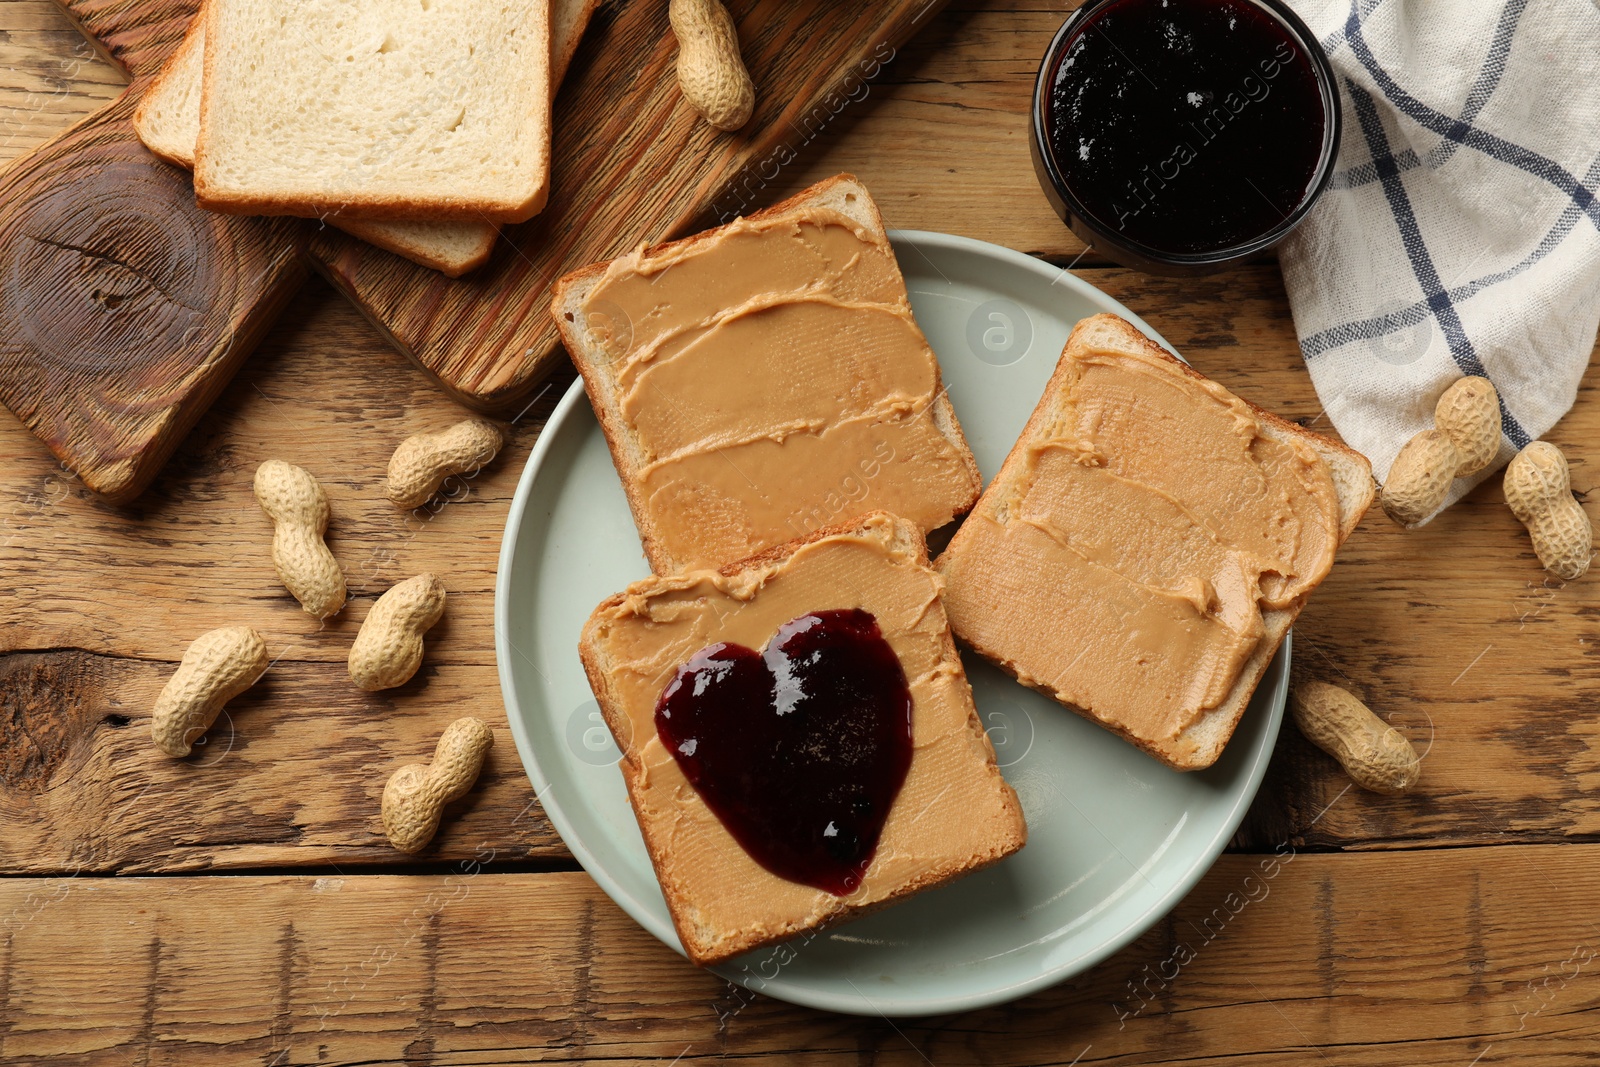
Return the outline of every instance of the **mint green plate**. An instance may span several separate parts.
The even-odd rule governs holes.
[[[1010,1000],[1083,972],[1133,940],[1173,907],[1212,864],[1240,822],[1261,780],[1281,722],[1287,689],[1288,645],[1286,641],[1218,764],[1201,773],[1177,773],[964,652],[977,706],[1007,777],[1021,798],[1030,834],[1025,849],[993,868],[874,915],[715,968],[732,982],[783,1000],[839,1012],[893,1016],[954,1012]],[[681,951],[615,764],[618,757],[588,687],[576,650],[581,626],[596,603],[649,573],[620,484],[579,382],[559,404],[529,459],[511,509],[500,560],[496,596],[496,654],[511,730],[542,806],[576,858],[618,905],[669,947]],[[917,318],[939,357],[949,395],[985,479],[993,477],[1040,395],[1073,324],[1092,313],[1114,312],[1156,335],[1122,305],[1071,274],[1003,247],[943,234],[902,230],[892,235]]]

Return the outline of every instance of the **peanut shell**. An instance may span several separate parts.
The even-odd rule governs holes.
[[[1442,506],[1460,463],[1460,456],[1451,438],[1441,429],[1427,429],[1416,434],[1401,451],[1392,465],[1383,485],[1380,502],[1383,509],[1394,521],[1409,527],[1422,523]]]
[[[413,435],[402,442],[391,458],[387,471],[386,496],[397,506],[408,509],[422,506],[433,496],[447,477],[477,471],[490,462],[505,443],[505,436],[497,425],[485,419],[467,419],[437,433]]]
[[[1558,446],[1542,441],[1529,443],[1508,465],[1504,480],[1505,497],[1513,512],[1528,530],[1540,562],[1551,573],[1565,580],[1574,580],[1584,575],[1589,568],[1594,530],[1586,512],[1572,495],[1568,461]]]
[[[266,670],[269,664],[265,642],[259,633],[249,626],[226,626],[206,632],[191,642],[176,670],[159,695],[152,711],[152,738],[164,753],[179,758],[189,755],[193,744],[211,727],[225,703],[249,688]]]
[[[414,675],[420,666],[424,650],[423,634],[437,623],[445,610],[446,592],[441,579],[430,573],[425,573],[395,584],[379,598],[362,624],[349,652],[348,669],[352,681],[363,690],[376,691],[402,685]]]
[[[466,795],[476,780],[493,742],[493,732],[487,724],[477,718],[465,717],[451,723],[441,736],[430,765],[411,764],[401,767],[388,780],[382,798],[382,819],[386,835],[394,847],[401,852],[414,853],[424,848],[436,833],[445,805]]]
[[[1377,716],[1352,694],[1334,685],[1316,681],[1301,681],[1294,687],[1290,702],[1292,716],[1302,734],[1340,763],[1353,781],[1362,788],[1388,795],[1404,794],[1420,779],[1420,757],[1410,743],[1400,733]]]
[[[323,539],[331,514],[326,495],[313,476],[298,466],[279,460],[268,460],[258,467],[253,486],[259,504],[275,523],[272,553],[274,565],[284,585],[308,613],[320,619],[336,614],[346,602],[346,586],[342,570]]]
[[[1488,467],[1499,453],[1502,438],[1498,394],[1486,377],[1470,376],[1458,380],[1440,396],[1435,409],[1435,427],[1450,436],[1461,459],[1454,476],[1463,477],[1478,473]]]

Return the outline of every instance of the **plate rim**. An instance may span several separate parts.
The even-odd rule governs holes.
[[[664,923],[616,881],[575,833],[542,765],[521,716],[512,710],[523,706],[510,661],[519,651],[511,644],[510,585],[517,554],[516,547],[533,495],[534,483],[580,401],[588,401],[582,377],[572,382],[541,429],[518,481],[507,517],[497,564],[493,618],[497,672],[506,716],[521,762],[543,810],[565,845],[594,882],[633,920],[680,955],[685,954],[671,921]],[[1279,735],[1286,705],[1293,630],[1284,639],[1263,681],[1273,684],[1261,746],[1215,835],[1170,886],[1124,928],[1092,950],[1016,983],[892,1004],[894,1017],[912,1017],[974,1010],[1008,1002],[1056,985],[1091,969],[1135,941],[1178,904],[1216,864],[1259,791]],[[1040,276],[1053,271],[1052,285],[1061,283],[1096,305],[1106,304],[1182,360],[1174,348],[1142,319],[1117,300],[1064,268],[1007,247],[967,237],[934,231],[900,229],[887,231],[892,244],[905,243],[922,256],[921,245],[1003,261]],[[890,1016],[864,993],[836,993],[784,982],[781,975],[752,988],[734,969],[725,965],[705,969],[725,980],[792,1004],[850,1015]]]

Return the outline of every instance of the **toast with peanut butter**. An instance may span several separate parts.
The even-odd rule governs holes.
[[[864,914],[993,864],[1024,846],[1027,830],[1018,798],[999,771],[946,620],[920,530],[905,520],[878,511],[730,565],[643,580],[598,605],[582,631],[580,652],[592,689],[623,757],[619,767],[674,925],[689,958],[701,966]],[[817,644],[821,619],[846,615],[855,632],[887,644],[905,703],[892,710],[903,733],[902,762],[880,760],[862,723],[873,716],[871,677],[839,685],[863,666],[849,644]],[[693,721],[684,700],[713,697],[746,667],[765,680],[767,696],[751,701],[741,690],[719,721]],[[718,801],[731,791],[743,807],[731,815]],[[717,658],[706,674],[687,676],[708,654]],[[807,642],[799,659],[787,659],[793,640]],[[764,807],[752,832],[748,807]],[[829,867],[847,872],[842,882],[830,882]]]
[[[1216,761],[1295,618],[1374,498],[1370,465],[1359,453],[1251,405],[1187,366],[1116,315],[1085,318],[1073,331],[1038,406],[1000,471],[935,565],[947,583],[943,602],[957,636],[1010,673],[1179,770],[1201,769]]]
[[[739,560],[817,529],[879,509],[905,517],[927,533],[969,510],[981,489],[980,475],[943,389],[937,360],[911,313],[904,282],[877,208],[855,178],[841,174],[768,209],[698,235],[581,269],[557,282],[551,310],[607,438],[651,566],[659,574]]]

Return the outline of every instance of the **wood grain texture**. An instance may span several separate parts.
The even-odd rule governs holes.
[[[0,1054],[9,1062],[275,1064],[593,1062],[680,1064],[729,1059],[796,1064],[1225,1064],[1391,1067],[1590,1063],[1600,1035],[1598,846],[1498,848],[1494,867],[1463,851],[1364,856],[1225,857],[1174,912],[1126,950],[1068,984],[1002,1007],[928,1019],[887,1020],[871,1013],[871,970],[860,976],[867,1017],[837,1016],[784,1005],[701,972],[646,934],[579,873],[499,875],[467,861],[445,876],[5,879],[0,888]],[[761,956],[749,966],[756,975],[782,973]],[[1409,902],[1427,897],[1426,920]]]
[[[199,6],[198,0],[58,0],[63,11],[88,41],[110,61],[136,81],[154,76],[180,41]]]
[[[1088,250],[1053,213],[1039,187],[1029,155],[1029,106],[1036,72],[1049,40],[1078,0],[1062,4],[1004,0],[956,0],[900,48],[880,76],[852,99],[764,189],[757,174],[740,175],[773,203],[841,170],[854,173],[864,181],[891,226],[952,232],[1079,266],[1105,266],[1110,262]]]
[[[131,720],[125,730],[51,725],[69,702],[34,701],[23,718],[27,731],[73,737],[73,758],[50,764],[44,805],[35,786],[6,802],[17,818],[0,822],[0,853],[20,869],[47,874],[76,862],[73,841],[112,819],[118,797],[139,792],[160,763],[147,739],[148,704],[192,637],[219,624],[248,623],[264,632],[276,657],[272,685],[235,720],[235,729],[264,746],[242,751],[207,834],[160,836],[188,801],[182,789],[150,793],[148,823],[99,856],[95,871],[318,864],[356,853],[379,863],[367,794],[389,761],[411,757],[410,740],[447,723],[460,704],[503,728],[492,646],[492,589],[500,538],[511,495],[542,421],[570,377],[559,377],[515,425],[513,443],[476,479],[453,486],[435,511],[399,513],[381,495],[391,449],[409,433],[445,427],[463,415],[321,283],[308,286],[134,509],[110,508],[50,465],[38,443],[12,422],[0,428],[0,573],[0,651],[76,650],[105,675],[96,707]],[[1405,532],[1374,511],[1361,526],[1296,626],[1300,664],[1359,693],[1429,751],[1418,791],[1402,799],[1348,791],[1339,767],[1288,729],[1242,832],[1240,847],[1408,848],[1437,843],[1600,840],[1600,801],[1590,787],[1600,766],[1600,730],[1590,709],[1597,624],[1587,584],[1546,585],[1525,534],[1491,483],[1425,530]],[[1255,266],[1206,280],[1156,281],[1134,272],[1101,268],[1077,273],[1140,311],[1205,373],[1290,418],[1328,428],[1298,357],[1276,270]],[[249,492],[255,465],[273,456],[306,465],[325,485],[335,512],[329,538],[354,595],[347,612],[321,633],[278,583],[269,559],[270,525]],[[392,582],[427,569],[443,575],[452,597],[445,622],[429,636],[422,679],[391,698],[367,698],[341,688],[347,645],[372,601]],[[267,767],[313,739],[325,713],[340,732],[366,726],[366,717],[395,714],[383,700],[417,719],[416,731],[364,752],[340,752],[337,773],[360,778],[359,788],[329,790],[297,810]],[[447,827],[429,861],[454,861],[501,832],[530,858],[566,856],[537,809],[514,823],[530,796],[509,761],[478,803],[466,837]],[[1575,410],[1551,435],[1579,460],[1600,429],[1600,370],[1590,370]],[[1593,488],[1592,464],[1574,463],[1575,486]],[[226,824],[242,818],[260,840],[242,842]]]
[[[121,69],[104,58],[51,0],[15,0],[0,7],[0,55],[4,56],[6,74],[0,81],[0,162],[25,155],[116,98],[127,88],[127,77]]]
[[[475,478],[452,480],[429,508],[401,512],[382,496],[388,456],[405,435],[448,426],[464,414],[368,329],[344,302],[318,282],[293,302],[246,372],[235,380],[135,508],[112,508],[60,471],[45,475],[38,444],[8,423],[0,466],[9,482],[0,513],[0,569],[14,579],[0,587],[0,746],[26,773],[0,775],[0,862],[9,870],[137,871],[394,862],[377,819],[382,782],[400,765],[427,756],[442,726],[462,714],[477,714],[501,731],[487,774],[418,863],[459,859],[491,840],[505,857],[567,857],[534,800],[505,727],[492,646],[492,593],[503,515],[538,426],[560,392],[555,387],[517,423],[513,442]],[[161,757],[149,737],[149,708],[190,640],[225,623],[253,625],[264,634],[275,663],[263,681],[231,704],[203,748],[185,762]],[[304,613],[278,580],[270,559],[272,525],[251,494],[255,467],[266,458],[284,458],[310,469],[326,488],[334,515],[328,538],[351,587],[350,605],[324,626]],[[442,575],[451,598],[444,620],[427,635],[424,667],[407,686],[373,695],[359,692],[345,675],[349,645],[375,599],[393,583],[427,569]]]
[[[489,589],[512,486],[567,371],[522,418],[503,457],[433,514],[398,515],[381,500],[381,472],[396,441],[463,415],[322,283],[309,284],[136,504],[112,508],[63,470],[21,424],[0,414],[0,869],[77,877],[0,879],[0,1060],[22,1063],[490,1063],[532,1061],[686,1064],[715,1057],[784,1063],[965,1064],[1588,1064],[1600,1015],[1593,869],[1600,855],[1596,592],[1587,582],[1549,583],[1492,482],[1420,532],[1369,516],[1295,628],[1300,668],[1353,689],[1428,751],[1418,792],[1398,799],[1352,791],[1333,761],[1286,729],[1235,848],[1173,913],[1127,950],[1072,983],[1007,1007],[930,1020],[845,1019],[751,998],[687,965],[640,930],[578,873],[526,873],[568,863],[514,761],[492,666]],[[1127,302],[1209,375],[1278,412],[1323,430],[1327,424],[1300,362],[1279,278],[1269,265],[1180,283],[1098,268],[1048,212],[1027,168],[1022,121],[1033,65],[1065,8],[1004,0],[953,3],[889,63],[862,105],[848,105],[757,193],[768,203],[838,169],[859,173],[894,226],[965,233],[1043,255]],[[117,95],[120,76],[85,50],[45,0],[0,4],[0,159],[23,155]],[[231,621],[258,625],[281,658],[261,687],[237,700],[215,746],[182,763],[157,756],[146,734],[149,701],[194,635]],[[326,484],[336,512],[331,540],[355,592],[346,616],[322,633],[277,584],[267,557],[268,524],[248,494],[254,464],[271,455],[306,463]],[[418,757],[464,703],[498,730],[491,775],[447,820],[434,848],[393,876],[378,834],[376,793],[387,770]],[[453,599],[416,681],[371,703],[342,678],[347,642],[372,601],[391,581],[430,567],[444,575]],[[1590,370],[1574,410],[1549,436],[1569,450],[1580,495],[1599,485],[1589,454],[1600,435],[1600,371]],[[265,869],[307,877],[97,878],[98,873]]]
[[[568,856],[537,806],[500,708],[494,667],[435,665],[405,686],[379,694],[362,694],[348,679],[344,665],[296,662],[292,646],[274,645],[277,661],[259,683],[229,704],[190,757],[178,761],[160,754],[150,737],[149,708],[174,668],[168,663],[95,656],[75,650],[0,656],[0,766],[5,767],[0,812],[7,825],[0,852],[9,873],[48,868],[89,873],[241,869],[292,865],[355,871],[393,863],[442,864],[491,850],[500,861]],[[381,793],[388,777],[406,763],[427,762],[445,724],[469,712],[497,724],[495,745],[471,794],[448,809],[435,842],[414,856],[400,856],[386,841],[380,818]]]
[[[942,0],[902,0],[866,5],[843,5],[821,0],[736,0],[730,6],[740,26],[742,53],[758,87],[756,113],[744,131],[730,136],[708,126],[681,97],[674,74],[676,47],[664,4],[609,4],[597,14],[555,102],[552,193],[544,212],[526,224],[506,228],[488,265],[454,281],[329,229],[316,235],[310,248],[326,275],[404,352],[437,377],[461,402],[486,410],[512,410],[565,357],[548,313],[550,286],[562,273],[646,243],[678,236],[710,206],[729,217],[758,203],[724,188],[745,170],[776,175],[877,74],[896,46],[938,9]]]
[[[196,209],[188,177],[147,153],[131,128],[140,80],[119,99],[0,174],[0,399],[89,487],[117,504],[137,496],[247,356],[304,276],[302,228],[291,221],[227,218]],[[180,36],[190,8],[170,0],[70,0],[65,9],[111,58],[139,79],[148,79]]]
[[[135,100],[130,94],[12,167],[0,179],[0,399],[90,488],[117,504],[137,496],[247,356],[304,276],[299,227],[290,221],[231,218],[197,210],[188,178],[146,152],[129,125]]]

